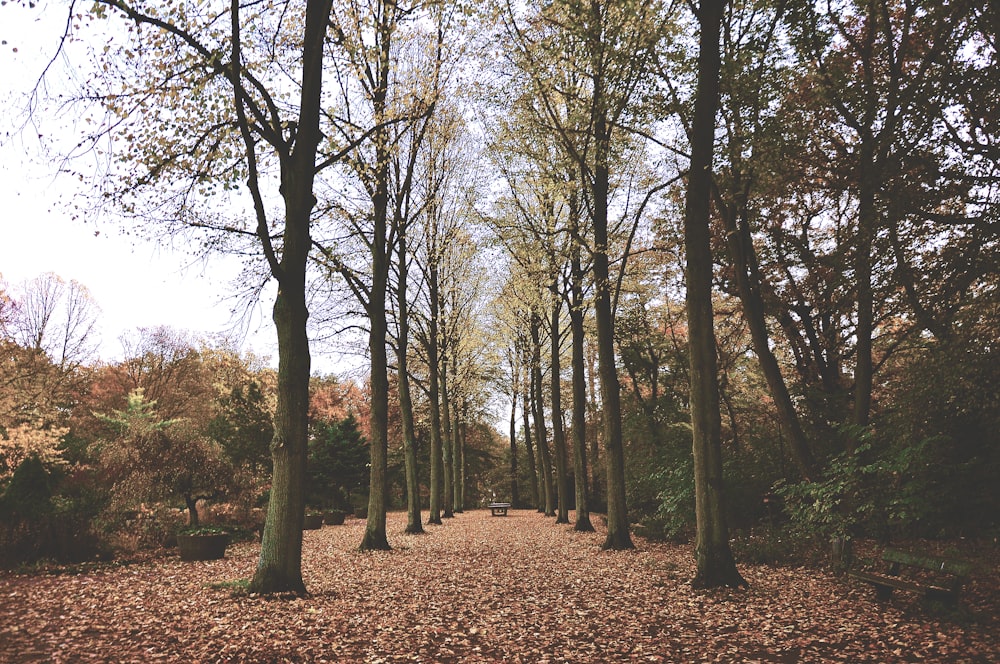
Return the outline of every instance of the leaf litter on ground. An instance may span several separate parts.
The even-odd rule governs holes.
[[[870,587],[829,571],[808,568],[739,565],[750,589],[695,591],[689,585],[694,569],[691,547],[636,539],[636,551],[602,552],[603,533],[578,533],[534,511],[512,510],[507,517],[492,517],[487,510],[471,510],[417,535],[404,535],[405,514],[391,513],[388,522],[392,552],[359,552],[365,522],[360,520],[304,533],[303,571],[308,597],[253,597],[240,590],[256,566],[259,543],[231,545],[224,560],[190,563],[171,555],[133,565],[97,569],[74,575],[0,575],[0,662],[747,662],[864,661],[996,662],[1000,647],[996,569],[975,583],[960,616],[927,610],[918,600],[902,596],[885,603],[876,601]]]

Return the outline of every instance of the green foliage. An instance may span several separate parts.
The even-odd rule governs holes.
[[[50,515],[53,511],[52,499],[55,480],[38,456],[33,455],[21,463],[15,470],[8,485],[0,498],[0,511],[6,519],[25,521],[35,520]]]
[[[353,510],[350,500],[351,493],[364,485],[368,474],[369,453],[367,443],[361,434],[354,416],[350,415],[339,421],[320,420],[312,424],[309,448],[307,504],[335,507],[349,512]]]
[[[943,497],[940,493],[928,490],[926,470],[935,454],[936,440],[928,439],[906,446],[882,446],[877,449],[869,434],[864,433],[858,437],[863,442],[853,450],[844,452],[832,458],[819,479],[813,482],[778,483],[775,490],[785,500],[785,510],[793,530],[801,535],[812,535],[827,539],[867,535],[887,539],[892,533],[909,532],[917,525],[928,521],[937,509]]]
[[[232,487],[235,475],[219,444],[196,432],[186,421],[161,420],[156,416],[155,402],[144,400],[141,388],[130,393],[126,410],[100,416],[118,433],[115,437],[101,443],[101,467],[112,484],[113,507],[125,510],[134,509],[144,503],[182,497],[191,510],[198,499],[219,497]],[[192,523],[197,523],[197,513],[191,512]]]
[[[252,381],[244,385],[233,387],[229,394],[220,399],[218,413],[208,425],[207,434],[222,446],[230,460],[236,465],[246,465],[253,471],[270,472],[271,464],[270,444],[273,437],[273,423],[262,388],[257,382]]]

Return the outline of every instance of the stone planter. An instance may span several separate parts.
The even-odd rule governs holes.
[[[303,527],[304,530],[317,530],[321,528],[323,524],[323,516],[320,514],[307,514],[304,516]]]
[[[324,521],[326,525],[344,525],[346,514],[342,511],[333,510],[324,514]]]
[[[230,536],[224,532],[216,534],[177,534],[177,542],[181,560],[188,561],[213,560],[224,558],[225,550],[229,542]]]

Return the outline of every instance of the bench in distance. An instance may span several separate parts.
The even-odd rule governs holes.
[[[507,512],[511,505],[510,503],[496,502],[488,504],[491,510],[492,516],[507,516]]]

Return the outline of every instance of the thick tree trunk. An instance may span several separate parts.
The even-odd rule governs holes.
[[[272,446],[273,467],[270,499],[258,563],[250,588],[253,593],[306,592],[301,573],[302,532],[307,458],[310,357],[306,326],[308,316],[305,287],[306,263],[311,246],[310,219],[315,199],[312,191],[317,147],[321,138],[319,124],[323,61],[323,45],[331,8],[331,0],[307,0],[304,32],[298,137],[294,151],[281,160],[281,190],[285,206],[285,223],[282,254],[277,267],[272,262],[272,272],[280,284],[272,312],[278,339],[278,382]],[[259,228],[261,243],[270,246],[269,228]],[[238,20],[234,12],[234,51],[237,43]]]
[[[713,269],[710,238],[710,203],[715,121],[718,103],[721,60],[719,45],[721,21],[725,0],[702,0],[699,10],[699,20],[701,28],[697,86],[691,140],[692,149],[685,216],[686,276],[690,358],[690,394],[695,482],[697,572],[691,584],[696,587],[745,586],[746,582],[736,568],[729,545],[725,514],[722,469],[721,424],[712,298]]]
[[[569,500],[567,478],[567,457],[565,435],[562,423],[561,388],[560,339],[560,327],[559,322],[561,310],[561,299],[555,289],[552,298],[551,331],[551,392],[553,441],[556,459],[557,516],[556,523],[569,523],[568,510]]]
[[[271,445],[273,466],[270,496],[257,569],[250,585],[251,592],[264,594],[281,592],[306,593],[301,571],[302,531],[304,511],[304,488],[306,477],[308,406],[308,381],[310,370],[310,358],[306,333],[306,317],[303,260],[299,292],[294,292],[288,285],[287,275],[274,304],[274,318],[278,336],[279,357],[277,402],[274,418],[274,438]],[[288,234],[286,225],[286,259],[288,255]]]
[[[593,220],[595,244],[593,256],[593,270],[595,285],[595,313],[597,328],[598,366],[603,413],[603,435],[606,454],[608,534],[602,548],[614,550],[623,550],[635,548],[630,536],[626,501],[625,468],[621,416],[620,391],[614,345],[614,314],[611,303],[611,283],[609,273],[608,240],[608,209],[610,136],[604,111],[599,111],[595,120],[595,136],[598,155],[595,161],[593,188]]]
[[[874,161],[873,138],[865,136],[862,140],[860,155],[858,227],[855,254],[855,272],[857,299],[856,356],[854,396],[854,424],[865,428],[869,423],[872,397],[873,377],[872,338],[874,327],[874,303],[872,283],[872,253],[876,223],[876,192],[877,188]]]
[[[544,516],[555,516],[555,499],[552,472],[551,456],[548,444],[547,433],[544,422],[544,406],[543,383],[541,368],[541,347],[540,334],[541,320],[537,314],[532,313],[531,322],[532,357],[531,369],[532,373],[532,410],[535,424],[536,440],[541,487],[544,500]]]
[[[386,0],[381,8],[378,30],[378,82],[373,98],[374,120],[380,127],[372,134],[375,145],[375,187],[373,192],[372,283],[367,310],[370,332],[369,336],[371,401],[369,426],[370,470],[369,500],[366,529],[360,547],[361,551],[390,549],[385,528],[388,496],[388,418],[389,402],[386,301],[389,266],[387,245],[388,191],[390,173],[389,132],[384,123],[389,82],[390,57],[394,5]]]

